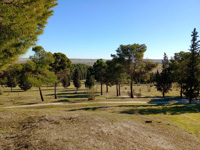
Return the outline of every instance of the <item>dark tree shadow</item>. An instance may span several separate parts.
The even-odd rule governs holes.
[[[57,96],[60,98],[88,98],[88,95],[84,94],[86,95],[71,95],[61,96]]]
[[[8,90],[3,90],[4,93],[13,93],[24,92],[26,91],[20,90],[12,90],[14,91]]]
[[[141,106],[141,105],[137,107],[138,106],[134,106],[132,107],[134,108],[122,111],[121,111],[118,113],[125,114],[136,114],[145,115],[160,114],[177,115],[183,114],[186,113],[199,113],[200,111],[200,105],[198,104],[172,104],[166,105],[168,104],[161,104],[163,105],[157,104],[159,105],[149,105],[145,108],[137,108]]]
[[[75,93],[77,92],[72,93],[68,93],[65,92],[61,93],[57,93],[57,97],[60,98],[88,98],[88,93],[86,92],[81,92]],[[54,96],[54,94],[48,94],[45,96]],[[97,93],[96,96],[98,96]]]
[[[113,107],[111,106],[102,106],[98,107],[88,107],[76,109],[67,110],[70,111],[78,111],[82,110],[87,111],[95,111],[99,109],[103,109]]]
[[[53,103],[55,102],[59,102],[57,103],[62,102],[71,102],[67,99],[63,99],[59,100],[53,101]]]
[[[37,103],[31,102],[33,103],[25,103],[21,105],[30,105],[39,104]]]
[[[64,89],[64,91],[66,91],[77,92],[77,91],[76,89],[72,88],[67,88],[69,89]],[[79,89],[78,91],[84,91],[86,90],[84,89]]]

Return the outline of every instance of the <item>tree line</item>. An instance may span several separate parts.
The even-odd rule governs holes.
[[[5,0],[0,1],[0,80],[0,84],[13,88],[17,85],[25,91],[29,89],[33,86],[38,87],[42,100],[44,100],[41,89],[42,85],[49,85],[54,84],[55,98],[57,98],[56,89],[58,83],[61,82],[66,89],[70,84],[70,79],[73,79],[74,84],[77,89],[81,87],[80,80],[86,78],[85,87],[92,88],[95,84],[95,80],[101,84],[101,94],[103,94],[103,84],[106,84],[106,90],[108,93],[108,87],[114,85],[116,86],[116,95],[120,96],[120,85],[127,82],[130,86],[130,97],[134,98],[133,89],[133,84],[139,82],[144,83],[153,82],[157,89],[157,90],[161,91],[163,96],[172,89],[172,83],[177,82],[180,87],[180,97],[182,98],[183,94],[189,99],[190,104],[193,98],[197,98],[199,96],[200,84],[200,62],[199,51],[200,49],[198,37],[198,33],[195,28],[192,33],[192,38],[189,52],[183,52],[175,53],[174,57],[169,60],[165,53],[162,63],[162,71],[154,73],[151,72],[158,64],[151,61],[145,60],[142,58],[147,48],[145,44],[138,44],[120,45],[115,54],[112,54],[112,59],[105,62],[101,59],[97,60],[91,68],[83,65],[72,65],[70,60],[63,53],[54,53],[46,52],[43,47],[39,46],[32,47],[35,54],[31,56],[31,60],[24,64],[19,64],[9,65],[14,62],[15,62],[20,55],[25,53],[30,47],[35,45],[39,36],[43,33],[46,24],[49,17],[53,15],[53,9],[57,4],[57,0],[42,0],[38,1],[32,0],[15,1]]]
[[[199,96],[200,86],[200,75],[199,77],[200,71],[200,42],[198,39],[198,33],[195,27],[192,33],[192,38],[190,47],[189,52],[184,52],[182,51],[178,53],[175,53],[174,58],[173,56],[169,62],[167,55],[165,53],[162,63],[162,72],[157,72],[155,78],[155,79],[157,90],[161,91],[163,95],[164,98],[165,94],[165,93],[169,92],[171,89],[173,81],[174,82],[178,83],[178,84],[180,88],[180,98],[182,98],[183,94],[189,99],[189,103],[191,103],[193,98],[197,98]]]
[[[101,84],[101,95],[103,95],[103,85],[106,84],[106,92],[108,92],[110,86],[116,85],[116,95],[120,97],[121,93],[120,90],[121,84],[130,84],[130,97],[134,99],[133,86],[134,83],[154,83],[158,91],[161,91],[163,98],[172,88],[172,83],[176,82],[180,87],[180,97],[182,98],[183,94],[189,99],[190,104],[193,98],[197,98],[199,96],[200,84],[200,80],[199,76],[200,70],[199,41],[197,40],[198,36],[196,29],[192,32],[192,42],[189,52],[182,52],[176,53],[169,61],[165,52],[162,62],[162,71],[154,73],[151,71],[158,66],[158,63],[143,59],[144,53],[148,47],[144,44],[120,45],[115,54],[111,54],[112,60],[103,61],[102,59],[98,59],[93,66],[89,66],[81,64],[72,64],[70,59],[65,54],[59,53],[54,53],[46,52],[42,46],[36,46],[32,48],[35,54],[30,56],[30,60],[23,64],[15,64],[11,65],[6,69],[0,71],[0,84],[11,88],[16,87],[18,84],[21,89],[25,91],[29,89],[33,86],[38,87],[42,101],[44,101],[41,88],[44,85],[50,85],[54,84],[54,91],[55,99],[57,99],[56,88],[58,83],[62,83],[63,87],[66,88],[70,85],[70,81],[72,78],[74,86],[78,89],[82,86],[80,80],[86,79],[85,86],[90,89],[94,86],[96,81]]]
[[[106,90],[108,93],[108,87],[116,84],[116,95],[120,97],[120,83],[128,83],[130,86],[130,97],[133,98],[133,83],[141,82],[144,83],[152,83],[156,86],[157,90],[161,92],[164,98],[166,93],[172,90],[172,83],[178,83],[180,90],[180,98],[183,98],[183,94],[189,99],[189,103],[191,103],[193,98],[197,98],[199,96],[200,86],[200,51],[200,47],[198,37],[198,33],[195,28],[192,33],[192,38],[190,47],[189,52],[183,52],[175,53],[174,57],[169,60],[165,52],[164,57],[162,61],[162,71],[154,73],[152,71],[159,64],[148,60],[143,59],[144,52],[146,51],[146,44],[119,45],[121,46],[116,50],[116,54],[112,54],[112,59],[105,62],[101,59],[97,60],[92,67],[89,67],[85,84],[89,88],[93,88],[95,80],[101,84],[101,95],[103,95],[102,85],[105,84],[106,86]]]
[[[88,71],[86,80],[85,85],[86,87],[91,88],[94,86],[94,82],[95,80],[101,84],[101,95],[103,95],[103,84],[107,85],[106,86],[106,92],[108,92],[109,85],[110,86],[116,85],[116,95],[119,96],[121,95],[120,88],[122,83],[130,84],[130,97],[132,98],[134,97],[133,92],[133,83],[136,82],[146,82],[150,81],[151,77],[151,73],[153,69],[157,67],[158,63],[143,59],[144,52],[145,52],[147,48],[145,44],[133,44],[131,45],[120,45],[118,49],[116,50],[116,54],[111,54],[112,58],[112,60],[108,60],[105,62],[101,59],[97,60],[92,67],[89,68]]]

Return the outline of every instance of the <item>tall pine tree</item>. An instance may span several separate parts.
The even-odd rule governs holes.
[[[199,87],[200,83],[199,79],[200,69],[200,60],[199,56],[200,48],[200,44],[199,46],[200,41],[197,40],[198,36],[198,31],[197,33],[196,28],[194,28],[194,29],[191,36],[192,36],[189,59],[187,64],[186,75],[185,86],[183,87],[185,92],[184,93],[188,98],[189,99],[189,103],[191,103],[192,99],[193,98],[197,97],[199,94]]]
[[[104,59],[99,59],[94,63],[93,68],[95,76],[95,78],[97,81],[98,82],[101,84],[101,95],[103,95],[103,84],[105,80],[105,76],[107,64],[102,60]]]
[[[91,66],[89,69],[88,67],[87,73],[86,82],[85,83],[85,87],[89,88],[90,90],[95,84],[95,79],[93,73],[93,69]]]
[[[163,69],[161,73],[160,73],[157,71],[155,82],[156,82],[155,87],[156,85],[157,90],[162,92],[163,99],[164,97],[165,99],[165,94],[169,92],[171,89],[173,80],[172,77],[171,71],[169,67],[169,63],[168,58],[166,54],[167,53],[164,53],[164,57],[162,63],[162,69]]]
[[[73,80],[74,86],[75,86],[77,90],[81,87],[80,74],[79,70],[77,68],[74,73]]]
[[[172,73],[174,81],[177,82],[180,88],[180,98],[183,98],[183,90],[185,89],[183,89],[185,78],[186,78],[184,74],[185,74],[186,70],[186,65],[188,61],[189,54],[187,51],[187,53],[182,51],[178,53],[175,53],[174,57],[170,60],[170,68],[172,69]]]
[[[110,55],[114,58],[119,60],[118,61],[125,67],[127,73],[130,77],[130,89],[131,93],[130,97],[133,98],[134,98],[133,93],[133,86],[134,80],[136,76],[135,75],[137,74],[138,70],[141,65],[140,64],[143,60],[143,55],[147,48],[145,44],[133,44],[131,45],[120,45],[120,47],[116,50],[117,54],[114,55]]]

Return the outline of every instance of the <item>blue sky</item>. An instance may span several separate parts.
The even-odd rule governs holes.
[[[174,53],[182,51],[188,51],[191,39],[191,32],[195,27],[200,34],[200,0],[58,0],[58,6],[54,8],[54,15],[49,19],[43,34],[39,38],[37,45],[44,46],[45,50],[53,53],[57,52],[61,52],[65,54],[70,58],[98,58],[111,59],[110,54],[115,54],[115,50],[122,44],[132,44],[137,43],[142,44],[146,44],[147,50],[145,53],[144,58],[153,58],[162,59],[165,51],[170,58]],[[28,57],[32,54],[31,49],[22,57]]]

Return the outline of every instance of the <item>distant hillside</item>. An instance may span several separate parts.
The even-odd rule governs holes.
[[[73,61],[72,62],[72,64],[85,64],[91,66],[94,64],[95,61],[96,63],[97,59],[75,59],[73,58],[69,60]],[[24,63],[29,60],[31,59],[25,58],[19,58],[17,62],[15,63]],[[163,59],[149,59],[150,61],[157,62],[160,64],[161,64],[162,60]],[[108,60],[109,59],[104,59],[104,61]]]

